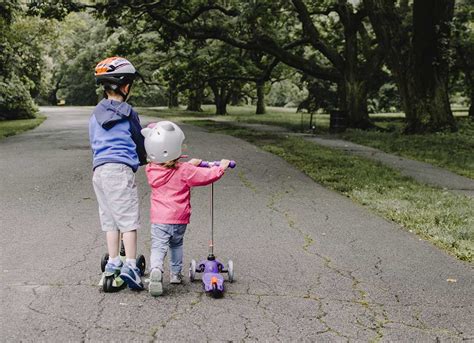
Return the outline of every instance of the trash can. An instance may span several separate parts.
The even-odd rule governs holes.
[[[338,110],[332,110],[331,112],[330,110],[330,115],[329,132],[332,133],[340,133],[345,131],[347,127],[346,116],[346,111]]]

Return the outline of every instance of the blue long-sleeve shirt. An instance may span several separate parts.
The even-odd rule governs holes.
[[[89,120],[89,132],[90,142],[93,153],[93,169],[106,163],[122,163],[130,166],[135,172],[140,165],[146,164],[146,152],[144,146],[144,138],[141,134],[141,127],[138,115],[128,103],[103,98],[95,108]]]

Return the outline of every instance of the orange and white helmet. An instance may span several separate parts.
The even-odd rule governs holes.
[[[138,74],[136,70],[132,64],[126,59],[121,57],[112,57],[105,59],[98,63],[95,68],[95,78],[97,84],[117,84],[115,85],[131,84]]]

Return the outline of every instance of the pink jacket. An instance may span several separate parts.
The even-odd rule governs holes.
[[[220,179],[225,172],[221,167],[201,168],[188,163],[178,163],[176,169],[167,168],[154,163],[149,163],[146,167],[146,173],[149,184],[152,190],[151,197],[150,219],[152,224],[188,224],[191,215],[190,192],[191,187],[208,185]]]

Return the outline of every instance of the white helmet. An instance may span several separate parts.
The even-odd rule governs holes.
[[[159,163],[163,163],[174,160],[180,157],[182,153],[182,144],[185,138],[183,131],[175,123],[168,121],[160,121],[153,126],[142,129],[141,132],[145,139],[144,145],[149,159],[153,162]]]

